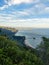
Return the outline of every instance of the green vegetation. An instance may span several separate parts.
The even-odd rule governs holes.
[[[17,46],[18,42],[13,41],[4,36],[0,36],[0,65],[43,65],[43,63],[39,57],[32,51],[30,50],[32,49],[28,49],[18,46],[18,44]],[[47,49],[47,51],[48,51],[48,50]]]
[[[39,52],[39,56],[42,60],[44,64],[45,65],[49,65],[49,39],[44,37],[43,38],[43,42],[41,42],[41,43],[38,47]]]
[[[15,39],[11,39],[13,36],[14,35],[10,36],[9,33],[7,34],[3,31],[0,29],[0,65],[49,65],[49,38],[42,37],[43,39],[43,40],[39,46],[35,49],[31,48],[27,46],[21,46],[21,43],[20,45],[18,44],[23,42],[21,42],[22,40],[19,42],[20,38],[17,43],[17,41],[13,41],[16,39],[14,38]],[[11,30],[10,33],[12,34]],[[34,37],[33,39],[35,39]],[[7,33],[7,30],[6,31]]]

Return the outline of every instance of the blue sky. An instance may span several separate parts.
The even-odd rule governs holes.
[[[3,25],[8,26],[6,25],[10,26],[13,26],[14,28],[14,26],[19,27],[17,26],[22,27],[20,26],[24,27],[22,26],[26,27],[24,26],[28,27],[26,26],[31,27],[44,27],[42,26],[47,27],[49,27],[49,0],[0,0],[0,25]],[[45,21],[45,22],[44,23],[44,21]],[[10,24],[11,24],[12,25],[10,25]],[[13,25],[13,24],[14,24],[15,25]]]

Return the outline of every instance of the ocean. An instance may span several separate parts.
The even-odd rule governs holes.
[[[49,38],[49,28],[33,28],[35,29],[27,30],[20,30],[14,35],[19,36],[25,36],[26,40],[25,39],[25,44],[28,46],[35,48],[41,43],[42,39],[43,36]]]

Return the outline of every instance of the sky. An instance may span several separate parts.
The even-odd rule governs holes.
[[[49,28],[49,0],[0,0],[0,26],[4,26],[15,27],[29,27],[42,28]]]

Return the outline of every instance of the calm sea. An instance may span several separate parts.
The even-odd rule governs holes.
[[[43,35],[44,37],[48,37],[49,39],[49,28],[44,28],[46,29],[42,28],[38,29],[40,28],[37,29],[27,30],[20,30],[14,35],[19,36],[25,36],[26,38],[25,43],[27,46],[34,47],[34,48],[41,43]]]

